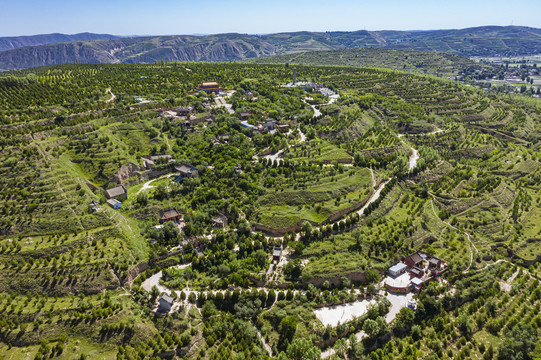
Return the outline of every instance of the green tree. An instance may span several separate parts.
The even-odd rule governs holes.
[[[160,292],[157,286],[155,285],[151,288],[150,295],[150,302],[152,303],[157,299],[160,294]]]
[[[422,335],[422,330],[420,326],[418,325],[414,325],[413,324],[411,334],[412,332],[412,338],[416,341],[420,339],[421,339]]]
[[[202,308],[202,314],[204,318],[208,318],[216,314],[217,313],[217,309],[213,301],[206,301]]]
[[[530,325],[518,324],[511,330],[506,332],[503,341],[498,348],[498,360],[526,360],[533,359],[532,353],[536,345],[536,335],[537,331],[534,331]]]
[[[344,338],[340,338],[342,339],[338,339],[334,345],[333,348],[335,350],[336,356],[337,354],[340,358],[344,358],[346,354],[348,347],[348,341]]]
[[[297,338],[291,342],[287,349],[287,358],[293,360],[319,360],[321,356],[321,351],[318,347],[314,346],[310,339],[302,338]]]
[[[312,225],[308,221],[304,221],[301,230],[303,232],[303,236],[304,236],[306,240],[309,240],[313,229]]]
[[[366,276],[366,280],[370,283],[377,283],[379,282],[381,278],[381,274],[377,270],[373,269],[371,269],[367,271]]]
[[[375,320],[370,319],[366,319],[364,322],[362,329],[370,338],[375,337],[378,333],[379,329],[378,324]]]
[[[136,200],[137,204],[141,206],[146,206],[148,203],[148,198],[147,194],[143,193],[139,194]]]
[[[177,245],[180,239],[180,231],[178,227],[175,222],[171,221],[167,221],[163,226],[162,231],[163,229],[163,241],[164,241],[163,245]]]
[[[280,337],[281,341],[285,341],[289,342],[292,340],[296,330],[298,322],[298,318],[297,315],[288,315],[281,320],[280,325]]]
[[[410,309],[404,306],[399,312],[393,322],[393,330],[396,334],[401,335],[405,335],[413,324],[414,320],[414,312]]]

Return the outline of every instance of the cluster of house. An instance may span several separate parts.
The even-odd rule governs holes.
[[[175,207],[171,207],[160,211],[160,225],[168,221],[173,221],[177,223],[182,220],[182,215]],[[227,224],[228,220],[226,216],[220,213],[211,219],[214,228],[224,228]],[[161,226],[156,226],[159,227]]]
[[[197,117],[193,107],[189,106],[182,106],[177,108],[168,108],[170,109],[160,108],[158,110],[158,117],[165,117],[173,121],[181,121],[182,126],[189,129],[201,123],[210,124],[215,121],[215,117],[208,113],[204,113]],[[208,102],[204,102],[201,104],[205,107],[206,111],[211,109],[211,104]]]
[[[316,84],[320,87],[315,87],[313,86],[319,93],[326,97],[330,97],[336,95],[336,93],[332,90],[328,88],[324,87],[320,84]]]
[[[122,203],[121,200],[127,200],[127,188],[122,185],[106,190],[104,193],[107,199],[106,203],[114,209],[118,209],[122,207]],[[99,211],[100,207],[98,201],[92,200],[89,204],[89,210],[91,213]]]
[[[118,209],[122,207],[122,200],[126,200],[127,198],[127,188],[123,185],[121,185],[116,187],[109,189],[105,191],[105,195],[107,199],[107,204],[113,208],[114,209]]]
[[[240,113],[241,117],[241,127],[252,130],[261,132],[262,133],[272,133],[276,131],[279,131],[284,133],[288,132],[290,128],[290,124],[279,124],[275,119],[267,118],[264,122],[260,122],[255,125],[249,123],[246,116],[243,116],[243,114],[250,114],[248,113]]]
[[[230,136],[228,135],[218,135],[217,138],[212,140],[213,145],[216,146],[223,144],[228,144],[230,139]]]
[[[184,163],[180,166],[178,166],[174,167],[174,168],[177,173],[177,174],[174,178],[175,183],[176,182],[181,182],[186,178],[194,178],[198,176],[199,172],[198,168],[192,165],[187,163]]]
[[[162,155],[152,155],[144,156],[141,158],[143,163],[143,166],[147,169],[153,169],[157,164],[174,163],[175,159],[171,156],[173,155],[164,154]]]
[[[99,203],[96,201],[94,200],[89,203],[89,211],[91,212],[95,212],[99,211]]]
[[[441,259],[420,252],[416,252],[404,258],[403,261],[391,266],[388,270],[388,277],[384,280],[386,289],[395,292],[407,292],[411,290],[417,292],[421,290],[424,284],[434,279],[438,279],[442,273],[446,270],[448,266],[446,262]]]
[[[212,218],[213,227],[216,228],[224,229],[227,224],[228,220],[226,216],[220,213],[219,214]]]
[[[191,91],[187,93],[190,95],[196,95],[200,92],[204,92],[208,94],[213,94],[217,95],[222,94],[224,89],[223,88],[218,82],[214,81],[205,81],[200,83],[194,91]]]
[[[159,175],[165,172],[177,172],[173,180],[176,182],[182,182],[184,178],[188,177],[193,178],[199,176],[199,171],[197,167],[187,163],[184,163],[179,166],[171,166],[156,172]],[[122,201],[127,200],[128,190],[124,185],[121,185],[105,190],[104,194],[107,199],[106,203],[114,209],[118,209],[122,208]],[[161,164],[170,164],[175,163],[175,159],[170,155],[165,154],[163,155],[142,156],[142,161],[145,168],[150,171],[155,170],[156,165]],[[89,212],[95,212],[99,210],[99,205],[97,201],[94,200],[89,203]]]
[[[207,93],[208,94],[212,93],[217,94],[223,92],[223,88],[222,87],[218,82],[214,81],[206,81],[208,82],[203,82],[198,86],[197,91],[197,92],[201,92],[202,91]]]
[[[323,95],[327,97],[332,96],[337,94],[332,90],[328,88],[324,87],[324,85],[320,83],[300,82],[296,82],[294,79],[294,82],[286,84],[285,86],[288,87],[302,87],[306,90],[310,90],[308,89],[311,88],[319,92]]]
[[[182,182],[184,178],[190,177],[191,178],[197,177],[199,174],[198,168],[188,163],[183,163],[179,166],[175,166],[171,167],[169,171],[176,171],[178,174],[174,178],[174,182]],[[176,162],[176,161],[171,155],[167,154],[162,154],[160,155],[143,156],[142,159],[143,164],[146,169],[150,170],[154,169],[157,164],[172,164]]]

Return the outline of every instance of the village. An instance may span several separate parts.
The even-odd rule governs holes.
[[[374,290],[374,294],[355,293],[362,298],[376,294],[389,297],[392,309],[387,319],[390,322],[403,306],[415,310],[415,302],[412,295],[420,292],[424,286],[431,281],[442,282],[441,275],[447,270],[447,262],[422,252],[415,252],[403,258],[402,261],[390,267],[387,275]],[[202,117],[196,113],[194,107],[188,106],[167,109],[162,107],[158,109],[158,115],[180,123],[189,131],[194,131],[196,127],[211,124],[216,119],[206,111],[214,107],[225,107],[229,113],[237,116],[240,126],[250,131],[271,134],[275,132],[291,133],[290,125],[295,125],[295,119],[285,122],[270,118],[254,121],[251,112],[234,112],[225,100],[236,92],[224,90],[217,81],[202,82],[193,94],[201,92],[214,95],[215,105],[204,101],[205,110]],[[149,187],[155,179],[166,178],[172,183],[181,183],[187,178],[195,178],[199,176],[199,169],[191,164],[177,161],[169,154],[151,154],[141,157],[141,165],[130,165],[133,168],[130,185],[146,181],[140,192]],[[179,302],[180,292],[174,293],[159,284],[161,272],[143,282],[143,288],[150,292],[154,286],[160,288],[161,295],[156,301],[153,311],[158,315],[170,314],[184,306],[189,306],[189,300]],[[354,317],[363,315],[374,299],[357,301],[342,308],[335,306],[327,312],[322,309],[318,310],[318,316],[322,322],[336,325],[336,311],[341,311],[340,320],[345,321]],[[118,186],[105,190],[106,203],[114,210],[122,209],[122,202],[128,199],[128,184],[120,183]],[[159,223],[154,226],[161,230],[166,222],[172,222],[182,231],[184,224],[183,213],[173,206],[159,211]],[[289,258],[289,249],[285,250],[277,245],[269,256],[270,261],[269,274],[277,270],[282,271]],[[340,96],[321,84],[296,81],[296,69],[294,69],[293,81],[285,87],[311,87],[329,99],[331,104]],[[198,240],[204,237],[210,238],[211,234],[187,239],[177,247],[173,247],[169,256],[177,254],[188,241],[192,243],[201,257],[205,246]],[[226,230],[229,218],[222,213],[218,213],[212,220],[212,228]],[[229,135],[220,135],[211,141],[214,147],[229,143]],[[89,212],[99,211],[98,201],[92,201],[89,205]],[[239,173],[243,171],[239,164],[234,170]],[[254,95],[248,91],[245,96],[249,98]],[[410,170],[415,167],[416,159],[411,165]],[[268,151],[263,155],[273,158]],[[316,116],[318,111],[313,105]],[[301,141],[305,138],[301,132]],[[275,159],[280,160],[278,153]]]
[[[283,281],[286,268],[295,262],[291,242],[287,245],[286,236],[271,235],[251,225],[250,232],[264,236],[274,246],[266,253],[268,270],[251,276],[255,286],[248,290],[231,284],[225,289],[205,289],[187,286],[182,290],[170,288],[162,281],[168,271],[191,271],[192,262],[176,264],[167,260],[183,254],[185,248],[192,250],[197,258],[204,257],[206,247],[215,235],[230,232],[237,233],[239,229],[229,226],[230,214],[222,209],[210,217],[210,232],[195,236],[183,236],[179,242],[167,245],[168,252],[148,261],[148,267],[140,283],[141,289],[151,295],[150,311],[158,318],[170,316],[194,309],[198,310],[201,298],[215,299],[226,298],[236,291],[245,294],[256,292],[266,294],[267,301],[265,309],[271,311],[277,302],[289,293],[294,297],[306,296],[311,291],[320,292],[321,296],[330,291],[341,294],[341,301],[314,307],[313,312],[319,323],[326,327],[337,327],[365,316],[381,303],[386,303],[387,311],[383,318],[387,324],[392,324],[403,309],[416,310],[418,296],[428,284],[440,288],[447,288],[447,282],[443,277],[449,268],[446,261],[421,250],[402,256],[399,262],[389,265],[386,272],[379,270],[381,277],[377,283],[366,286],[366,280],[358,281],[350,289],[339,285],[320,285],[314,290],[306,290],[307,284],[287,288],[275,287]],[[235,119],[235,123],[246,136],[281,134],[285,136],[294,136],[294,143],[274,153],[270,148],[260,152],[260,158],[277,165],[283,162],[285,150],[299,146],[307,140],[306,135],[300,130],[296,118],[282,119],[263,117],[250,111],[235,111],[228,102],[236,90],[225,90],[217,81],[202,82],[192,94],[196,95],[202,92],[211,95],[208,99],[215,100],[214,105],[209,101],[202,101],[203,109],[196,110],[195,105],[156,109],[159,117],[181,125],[186,132],[196,132],[215,123],[214,109],[223,109]],[[130,198],[129,207],[134,207],[133,198],[156,186],[158,182],[166,187],[191,181],[201,176],[204,171],[214,171],[214,166],[208,165],[203,168],[176,159],[169,153],[152,153],[141,156],[139,164],[128,164],[123,166],[128,175],[116,175],[117,185],[103,191],[106,202],[114,211],[123,210],[123,204]],[[155,211],[153,227],[161,232],[171,223],[181,234],[186,224],[187,210],[173,205]],[[284,87],[312,89],[323,96],[329,105],[339,99],[339,95],[321,84],[310,82],[296,82],[295,73],[293,81]],[[371,168],[373,192],[368,200],[356,214],[361,216],[371,204],[375,202],[392,178],[382,180],[377,185]],[[209,146],[216,148],[230,145],[231,135],[222,133],[209,140]],[[420,154],[412,146],[408,166],[410,173],[415,169]],[[94,200],[89,204],[89,212],[100,211],[98,202]],[[368,337],[366,332],[360,331],[355,334],[358,342]],[[238,163],[233,169],[235,174],[242,174],[244,168]],[[310,105],[314,112],[314,117],[321,116],[320,107]],[[328,349],[321,354],[323,358],[333,355],[334,349]],[[301,235],[299,230],[290,237],[299,243]],[[260,338],[270,355],[271,351],[260,332]],[[243,97],[254,100],[253,92],[246,92]],[[235,253],[241,250],[236,245],[230,252]],[[151,245],[157,244],[159,240],[149,239]],[[302,101],[306,103],[313,98],[306,96]],[[256,156],[251,160],[256,162],[260,159]],[[276,290],[278,297],[271,296]],[[339,217],[334,223],[341,223]],[[302,265],[309,263],[307,258]],[[322,227],[314,230],[324,231]],[[137,189],[131,192],[130,187]],[[443,131],[436,129],[434,133]]]
[[[528,126],[535,123],[537,111],[511,97],[497,102],[484,92],[455,82],[408,74],[406,88],[403,73],[367,68],[233,64],[174,63],[135,66],[73,65],[40,71],[39,78],[63,83],[74,95],[86,88],[92,101],[82,97],[74,109],[57,103],[40,107],[53,120],[14,111],[2,130],[13,135],[5,138],[1,222],[4,226],[0,246],[2,281],[6,295],[0,300],[4,324],[2,357],[53,358],[50,348],[64,346],[63,358],[147,359],[152,358],[296,358],[290,353],[303,341],[320,358],[363,359],[392,353],[394,358],[432,357],[489,359],[491,344],[501,355],[518,319],[534,327],[538,324],[538,219],[539,195],[533,182],[538,175],[539,155],[528,134],[513,130],[521,121]],[[23,135],[17,124],[25,115],[34,133]],[[30,83],[13,88],[14,94],[24,90]],[[38,332],[49,344],[35,342]],[[290,76],[300,70],[300,82]]]

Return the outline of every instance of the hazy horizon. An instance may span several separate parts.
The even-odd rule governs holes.
[[[240,0],[222,1],[210,0],[201,5],[194,2],[168,0],[152,3],[135,0],[131,1],[121,0],[113,2],[101,0],[81,3],[58,0],[52,0],[45,3],[35,0],[22,0],[17,2],[10,2],[2,6],[2,21],[0,25],[0,36],[6,37],[56,33],[73,34],[86,32],[124,36],[142,36],[235,33],[259,35],[273,33],[305,31],[323,32],[327,31],[388,30],[406,31],[459,29],[482,26],[523,26],[541,28],[541,2],[532,0],[518,0],[511,4],[502,0],[484,0],[474,1],[459,0],[451,2],[427,0],[401,1],[397,0],[365,1],[342,0],[333,2],[318,0],[290,2],[282,0],[257,2],[248,2]]]

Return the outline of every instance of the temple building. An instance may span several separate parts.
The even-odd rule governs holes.
[[[203,91],[207,93],[218,93],[223,91],[223,89],[219,84],[218,82],[212,81],[210,82],[202,82],[197,89],[199,91]]]

